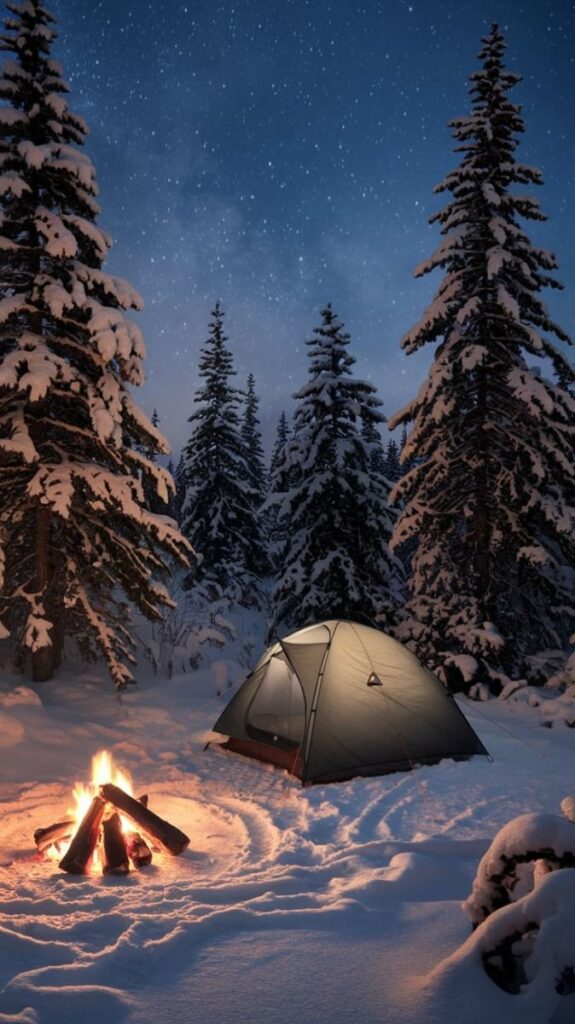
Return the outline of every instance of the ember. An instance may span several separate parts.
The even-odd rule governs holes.
[[[102,751],[92,759],[92,780],[88,787],[77,786],[74,792],[76,807],[65,819],[46,828],[37,828],[34,838],[38,851],[51,859],[57,859],[62,870],[75,874],[96,874],[99,870],[106,874],[126,875],[132,867],[141,868],[152,861],[152,848],[169,851],[173,856],[182,853],[189,844],[189,838],[181,831],[148,809],[148,796],[136,799],[132,796],[130,779],[114,767],[111,756],[107,751]]]

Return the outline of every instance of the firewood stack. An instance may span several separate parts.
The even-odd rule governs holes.
[[[75,821],[67,819],[36,831],[34,837],[38,851],[43,852],[51,846],[71,840],[69,847],[59,863],[60,868],[69,873],[82,875],[90,873],[90,867],[97,849],[104,874],[127,875],[131,865],[138,869],[152,861],[152,848],[165,850],[174,855],[178,855],[186,849],[190,840],[183,832],[148,809],[148,797],[144,796],[137,800],[117,786],[110,783],[100,786],[82,820],[74,832]],[[127,832],[122,831],[120,813],[131,820],[135,828]]]

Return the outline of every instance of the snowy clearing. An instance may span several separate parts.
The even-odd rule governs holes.
[[[0,683],[0,1020],[35,1024],[183,1022],[201,1020],[203,1024],[342,1024],[351,1020],[358,1024],[483,1024],[487,1020],[509,1024],[564,1024],[575,1019],[575,997],[526,992],[516,997],[503,992],[486,976],[474,951],[460,950],[472,932],[460,903],[469,895],[475,870],[496,831],[512,817],[531,810],[560,814],[560,801],[574,789],[575,731],[565,728],[542,729],[537,711],[520,704],[461,705],[495,761],[446,762],[411,772],[304,789],[286,773],[214,748],[203,752],[204,738],[226,701],[214,695],[218,668],[169,682],[150,680],[119,698],[96,673],[30,689],[14,678]],[[159,855],[150,867],[124,878],[67,876],[34,852],[33,831],[60,819],[70,805],[72,784],[87,779],[90,756],[105,746],[132,775],[138,791],[149,793],[151,807],[192,836],[189,849],[178,859]]]

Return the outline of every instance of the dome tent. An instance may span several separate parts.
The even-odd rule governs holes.
[[[379,630],[350,621],[331,620],[296,631],[268,648],[214,725],[214,731],[226,736],[225,748],[281,766],[302,780],[302,784],[341,781],[357,776],[379,775],[412,768],[417,764],[434,764],[445,758],[466,759],[475,754],[490,756],[456,704],[437,677],[427,670],[407,648]]]

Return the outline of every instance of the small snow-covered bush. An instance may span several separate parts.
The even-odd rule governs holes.
[[[199,584],[187,594],[183,589],[181,575],[173,578],[170,590],[173,606],[161,622],[145,632],[142,641],[146,655],[154,667],[154,671],[169,678],[197,669],[212,648],[221,649],[235,639],[236,631],[230,619],[230,603],[215,587],[211,591]]]
[[[479,864],[472,891],[464,906],[474,926],[478,925],[495,910],[519,899],[534,887],[538,879],[543,875],[558,868],[575,868],[575,823],[571,819],[575,798],[566,798],[561,805],[566,817],[549,814],[524,814],[507,823],[499,832]]]
[[[572,941],[575,925],[575,797],[566,797],[561,804],[564,817],[550,814],[525,814],[514,819],[500,830],[479,865],[471,894],[463,905],[476,930],[469,952],[480,955],[486,973],[506,992],[517,993],[532,985],[564,996],[575,992],[575,948]]]
[[[537,709],[541,726],[547,728],[575,728],[575,682],[566,684],[564,679],[557,677],[557,685],[552,685],[553,679],[544,686],[529,686],[526,680],[513,681],[503,689],[500,695],[500,700],[505,700],[512,704],[518,704]]]
[[[571,868],[552,872],[539,880],[534,889],[515,902],[495,911],[476,930],[467,947],[467,955],[480,956],[485,971],[498,986],[513,995],[529,989],[533,996],[537,991],[545,1001],[554,994],[571,995],[575,990],[575,948],[573,941],[575,926],[575,870]]]

